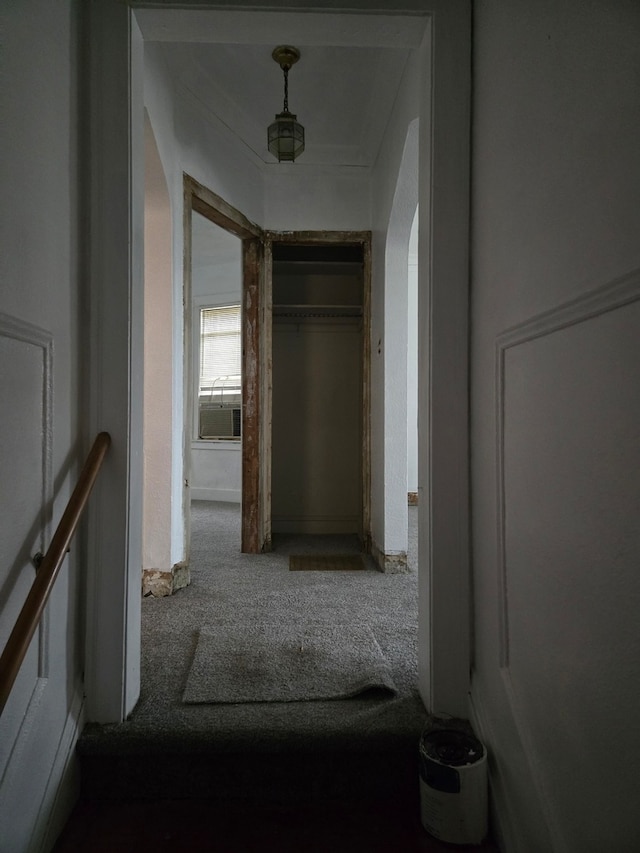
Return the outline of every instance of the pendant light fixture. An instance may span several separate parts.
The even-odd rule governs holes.
[[[292,65],[300,59],[300,52],[297,48],[285,45],[276,47],[272,53],[272,57],[282,68],[284,75],[284,100],[283,111],[275,116],[275,121],[268,127],[268,150],[280,161],[294,161],[305,149],[304,127],[297,122],[297,116],[289,112],[288,105],[288,73]]]

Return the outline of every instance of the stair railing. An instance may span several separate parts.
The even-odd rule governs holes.
[[[96,438],[47,551],[38,566],[36,576],[0,659],[0,714],[3,710],[40,619],[83,512],[111,441],[110,434],[101,431]]]

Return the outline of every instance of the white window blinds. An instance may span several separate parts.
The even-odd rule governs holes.
[[[201,309],[200,350],[200,390],[204,391],[217,384],[221,378],[241,375],[241,313],[240,304],[221,307]]]

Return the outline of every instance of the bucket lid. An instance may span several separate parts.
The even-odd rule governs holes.
[[[454,767],[472,764],[481,760],[484,755],[484,746],[475,736],[455,729],[439,729],[423,734],[421,740],[421,751],[429,758],[443,764]]]

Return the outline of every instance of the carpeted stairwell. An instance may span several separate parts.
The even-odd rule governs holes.
[[[240,517],[237,505],[197,502],[192,506],[191,585],[171,597],[142,599],[143,646],[140,700],[130,719],[121,725],[87,726],[79,743],[84,797],[141,799],[204,797],[218,800],[280,805],[310,802],[369,803],[394,800],[400,808],[418,808],[417,745],[425,714],[417,689],[417,584],[415,518],[412,522],[409,574],[384,575],[369,562],[364,571],[290,571],[288,555],[313,551],[358,553],[358,540],[341,537],[281,537],[271,554],[247,555],[239,553]],[[299,702],[256,702],[237,704],[184,704],[183,695],[200,630],[220,632],[265,622],[281,625],[326,624],[369,627],[387,663],[398,693],[374,692],[347,699]]]
[[[260,853],[264,851],[319,853],[410,851],[433,853],[450,849],[427,834],[419,821],[418,742],[426,715],[417,691],[416,631],[417,621],[416,508],[410,508],[409,573],[384,575],[365,557],[365,570],[289,571],[290,553],[358,553],[358,542],[344,537],[280,537],[270,555],[240,555],[240,513],[235,505],[198,502],[192,506],[192,584],[171,597],[142,600],[142,693],[130,720],[120,725],[87,725],[79,743],[82,796],[55,849],[55,853],[112,853],[116,851]],[[327,636],[364,638],[375,646],[374,682],[382,672],[383,687],[340,699],[304,701],[269,701],[215,704],[183,701],[186,684],[195,677],[195,699],[200,696],[199,674],[208,678],[206,645],[191,671],[200,633],[214,641],[241,634],[245,625],[248,637],[292,633],[305,655],[310,642],[320,643],[323,667]],[[475,851],[496,851],[489,840]]]
[[[439,850],[438,842],[429,839],[419,823],[418,742],[426,715],[417,691],[417,563],[416,508],[410,508],[409,573],[381,574],[367,556],[364,571],[289,571],[289,555],[310,552],[358,553],[356,537],[279,537],[271,555],[241,555],[239,507],[230,504],[195,502],[192,507],[191,585],[171,597],[142,599],[143,645],[140,700],[130,719],[121,725],[87,725],[79,743],[83,797],[58,849],[62,851],[133,849],[154,850]],[[182,700],[201,631],[214,639],[245,625],[260,633],[263,624],[323,634],[325,626],[353,628],[372,637],[394,689],[364,692],[350,698],[325,700],[192,704]],[[206,670],[206,653],[197,664]]]

